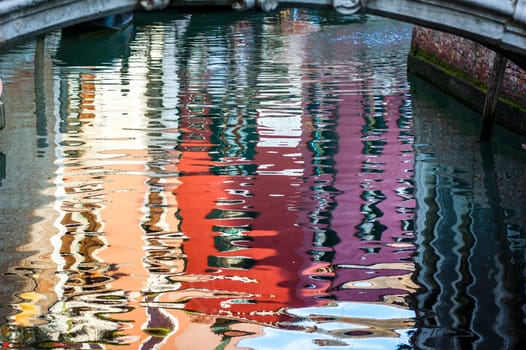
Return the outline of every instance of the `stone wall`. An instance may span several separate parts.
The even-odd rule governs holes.
[[[486,47],[467,39],[446,33],[415,26],[412,34],[411,53],[409,61],[409,70],[429,80],[478,111],[482,111],[486,88],[492,68],[495,53]],[[508,60],[500,94],[503,99],[497,110],[497,120],[515,129],[526,132],[526,72]],[[434,72],[423,66],[428,64],[442,72]]]

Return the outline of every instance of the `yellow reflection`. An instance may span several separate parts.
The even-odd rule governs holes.
[[[41,314],[41,308],[38,304],[39,300],[46,299],[44,295],[34,292],[25,292],[20,295],[25,301],[16,306],[22,311],[14,316],[14,321],[17,326],[25,327],[30,326],[34,324],[33,319]]]

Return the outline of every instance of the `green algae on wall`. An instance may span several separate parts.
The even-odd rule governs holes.
[[[486,47],[467,39],[450,34],[415,26],[412,35],[411,51],[408,60],[408,67],[409,71],[431,82],[439,88],[458,99],[478,112],[482,112],[483,105],[495,53]],[[499,103],[497,107],[497,122],[522,133],[526,133],[526,72],[511,62],[508,62],[500,94]]]

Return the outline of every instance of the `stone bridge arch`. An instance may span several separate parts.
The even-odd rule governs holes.
[[[286,5],[303,6],[308,5],[331,6],[342,12],[349,14],[358,11],[395,19],[462,36],[480,43],[500,53],[517,63],[521,68],[526,68],[526,0],[282,0],[113,0],[109,1],[99,0],[2,0],[0,4],[0,47],[16,39],[38,34],[61,27],[75,24],[110,14],[144,8],[149,9],[161,7],[165,5],[176,6],[208,6],[212,5],[227,6],[243,9],[257,7],[268,11],[274,9],[280,2]]]

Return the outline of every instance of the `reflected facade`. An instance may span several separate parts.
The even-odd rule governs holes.
[[[268,349],[292,344],[314,349],[330,347],[430,348],[446,340],[435,335],[448,327],[475,332],[495,343],[461,314],[469,309],[477,321],[477,298],[469,286],[493,282],[466,275],[463,267],[478,255],[464,255],[478,244],[467,229],[455,236],[457,254],[450,254],[451,242],[442,234],[446,227],[470,227],[468,218],[476,222],[467,201],[448,194],[438,196],[443,178],[420,144],[435,140],[415,141],[414,113],[433,114],[414,104],[405,66],[411,28],[404,24],[366,16],[343,18],[329,11],[285,9],[276,14],[242,13],[223,15],[203,13],[144,14],[123,32],[80,37],[58,32],[0,54],[0,64],[8,113],[7,130],[2,130],[1,151],[5,156],[5,178],[1,180],[0,194],[6,197],[22,187],[31,189],[32,202],[24,206],[25,195],[12,195],[15,204],[2,206],[2,228],[6,236],[2,277],[10,287],[2,290],[2,345],[16,346],[160,349]],[[504,324],[517,321],[522,313],[506,307]],[[519,243],[524,223],[512,222],[508,228]],[[502,246],[490,246],[498,260],[521,254],[518,246],[512,255],[502,256]],[[518,293],[501,278],[497,290]],[[488,220],[493,207],[476,215]],[[16,167],[39,169],[30,176]],[[505,263],[497,276],[511,273]],[[26,91],[29,102],[16,101]],[[502,339],[518,343],[509,332]],[[453,291],[439,285],[451,285],[458,281]],[[508,306],[503,295],[497,305]],[[475,345],[475,335],[464,341]],[[92,46],[77,46],[83,40]]]

